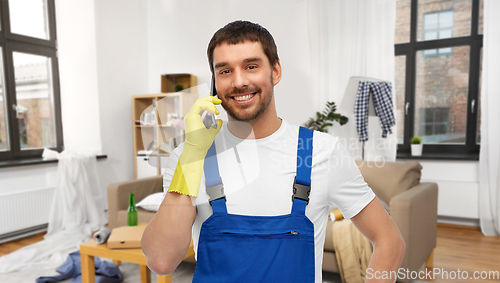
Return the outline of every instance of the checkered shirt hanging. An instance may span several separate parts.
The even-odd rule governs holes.
[[[393,109],[391,83],[387,82],[380,82],[360,81],[355,105],[355,113],[357,131],[359,136],[359,140],[363,142],[368,140],[368,109],[370,92],[372,92],[375,109],[380,120],[382,131],[382,137],[386,138],[388,133],[392,133],[391,127],[395,125],[395,121]]]

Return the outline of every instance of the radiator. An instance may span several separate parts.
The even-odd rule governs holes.
[[[46,187],[42,188],[32,189],[20,192],[11,192],[0,195],[0,236],[12,235],[18,232],[23,233],[30,230],[30,228],[39,227],[48,223],[51,205],[55,187]]]

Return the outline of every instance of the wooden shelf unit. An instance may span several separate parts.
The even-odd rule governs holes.
[[[196,85],[197,81],[196,76],[189,75],[189,79],[190,85],[186,87],[184,91],[180,92],[175,92],[141,95],[136,95],[132,96],[132,117],[133,139],[134,175],[134,179],[157,175],[161,175],[169,152],[164,152],[159,148],[163,145],[165,149],[172,150],[174,146],[177,146],[184,141],[184,130],[167,125],[169,114],[173,113],[177,114],[179,118],[185,116],[200,94],[189,91],[189,87]],[[145,112],[151,117],[154,109],[155,118],[150,125],[138,124],[137,120],[144,122]],[[180,74],[185,81],[185,74]],[[140,150],[141,152],[148,151],[143,154],[139,154]],[[173,80],[174,86],[178,81]]]
[[[170,93],[175,91],[175,86],[178,84],[182,85],[183,89],[188,89],[197,85],[197,77],[193,75],[189,74],[185,74],[183,73],[181,74],[165,74],[161,76],[161,92],[164,93]]]

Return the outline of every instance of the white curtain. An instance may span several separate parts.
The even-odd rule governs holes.
[[[394,43],[396,0],[379,0],[375,1],[359,0],[310,0],[308,4],[308,19],[310,36],[311,60],[311,66],[313,82],[313,93],[320,95],[315,99],[317,110],[323,110],[327,101],[334,101],[337,106],[341,105],[345,90],[350,77],[355,76],[372,78],[391,82],[393,86],[393,106],[395,110],[394,70],[395,68]],[[368,130],[369,140],[365,145],[365,159],[378,160],[395,160],[397,146],[396,127],[392,127],[394,132],[385,139],[381,139],[382,133],[378,117],[370,117]],[[337,109],[349,118],[349,122],[343,126],[335,125],[331,131],[334,135],[339,136],[350,153],[356,158],[361,158],[362,143],[358,142],[355,119],[353,114],[354,104],[351,109]]]
[[[79,244],[89,240],[92,232],[102,228],[107,222],[105,212],[104,191],[99,185],[97,167],[95,154],[79,154],[65,151],[58,156],[58,179],[52,202],[49,220],[48,232],[44,237],[43,241],[27,246],[4,256],[0,257],[0,273],[10,272],[20,270],[55,269],[65,261],[69,253],[79,250]]]
[[[484,0],[484,31],[482,76],[481,97],[481,144],[479,168],[480,172],[479,202],[481,231],[484,235],[491,236],[500,235],[500,122],[500,52],[500,1],[496,0]]]

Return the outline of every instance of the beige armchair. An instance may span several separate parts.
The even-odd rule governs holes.
[[[365,180],[382,202],[388,204],[390,216],[398,227],[405,241],[406,247],[404,258],[400,268],[411,271],[418,271],[424,263],[427,267],[432,267],[433,251],[436,246],[437,228],[437,210],[438,188],[436,183],[420,183],[421,165],[415,161],[402,163],[398,162],[387,162],[381,164],[366,162],[356,162]],[[323,270],[334,272],[339,272],[338,266],[333,245],[333,236],[332,228],[333,222],[329,220],[326,234],[324,252]],[[409,280],[398,280],[398,282],[409,282]]]
[[[112,229],[116,227],[125,226],[127,225],[127,212],[129,197],[129,193],[134,193],[136,203],[140,202],[143,199],[151,194],[163,191],[163,180],[162,176],[156,176],[152,177],[144,178],[109,185],[107,189],[108,201],[108,206],[109,228]],[[149,223],[153,217],[155,213],[138,208],[138,223]]]

